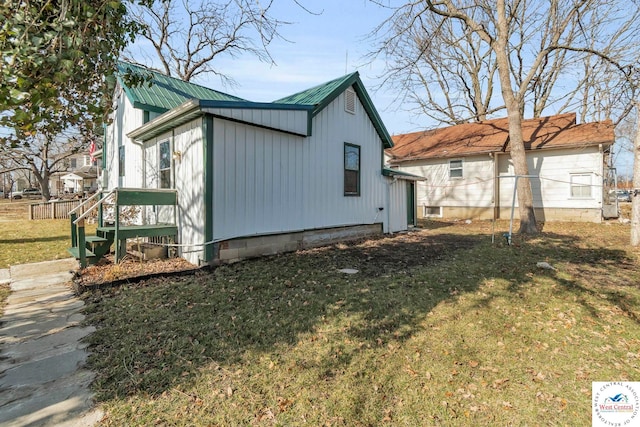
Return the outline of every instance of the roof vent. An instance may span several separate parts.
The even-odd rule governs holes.
[[[352,114],[355,114],[356,110],[356,95],[355,91],[351,88],[348,88],[345,92],[345,111]]]

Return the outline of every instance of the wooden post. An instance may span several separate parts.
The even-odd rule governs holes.
[[[81,268],[85,268],[87,265],[86,252],[85,229],[84,218],[78,222],[78,252],[80,260],[80,264]]]
[[[57,203],[54,201],[50,201],[50,219],[56,219],[55,204]]]
[[[76,213],[72,213],[70,214],[71,234],[71,246],[76,248],[77,244],[77,228],[74,222],[77,218],[77,214]]]
[[[33,214],[34,206],[30,204],[28,206],[28,218],[29,220],[33,220]]]
[[[115,229],[114,233],[115,253],[115,264],[119,263],[121,256],[121,249],[122,251],[119,233],[120,219],[119,205],[116,197],[115,209],[114,207],[115,213]]]

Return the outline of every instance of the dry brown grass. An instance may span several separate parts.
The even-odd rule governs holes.
[[[627,246],[629,227],[619,224],[546,224],[540,237],[515,240],[515,246],[505,246],[503,238],[491,244],[491,223],[475,222],[471,224],[430,222],[419,232],[299,252],[221,267],[210,273],[172,280],[159,279],[87,295],[89,321],[99,328],[91,337],[91,366],[99,373],[94,387],[106,411],[105,425],[589,425],[592,380],[632,380],[640,375],[640,280],[638,251]],[[557,270],[544,270],[535,266],[543,260]],[[338,272],[345,267],[359,269],[353,276]],[[500,234],[509,226],[501,222],[497,228]]]

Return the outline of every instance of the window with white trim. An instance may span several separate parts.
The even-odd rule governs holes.
[[[160,188],[171,188],[171,158],[170,145],[168,140],[160,143],[159,146],[159,160]]]
[[[463,161],[460,159],[456,160],[449,160],[449,178],[452,179],[459,179],[463,178]]]
[[[423,211],[423,216],[426,217],[442,217],[442,207],[440,206],[423,206],[424,210]]]
[[[588,173],[583,173],[581,174],[570,174],[570,196],[573,198],[592,198],[592,174]]]

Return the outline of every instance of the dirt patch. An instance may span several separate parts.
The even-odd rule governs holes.
[[[379,277],[383,275],[405,270],[417,265],[424,265],[444,259],[447,253],[456,250],[471,248],[481,242],[486,236],[434,233],[426,229],[417,229],[410,232],[344,242],[328,246],[298,251],[298,255],[311,257],[317,260],[317,268],[333,266],[337,268],[354,268],[370,277]],[[108,255],[97,265],[88,267],[78,272],[74,282],[79,288],[87,288],[131,282],[136,282],[157,276],[196,271],[198,267],[181,258],[174,258],[146,261],[142,262],[133,258],[126,258],[118,264],[114,264],[112,255]],[[281,256],[276,254],[273,258]]]
[[[74,278],[74,283],[79,289],[95,287],[107,284],[111,284],[140,281],[147,278],[178,273],[195,271],[199,268],[182,258],[173,258],[153,260],[141,262],[132,258],[126,258],[118,264],[113,263],[113,256],[109,255],[101,260],[97,265],[90,266],[79,271]]]

